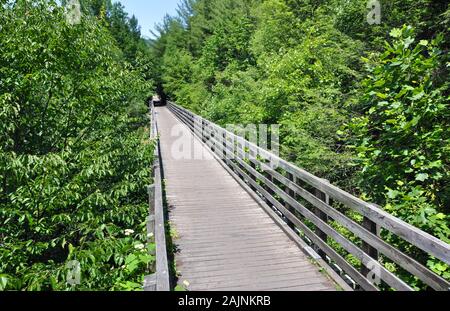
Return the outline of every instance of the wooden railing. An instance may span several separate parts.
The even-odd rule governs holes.
[[[386,267],[386,262],[410,275],[414,276],[434,290],[450,291],[450,283],[418,261],[389,243],[395,237],[418,252],[423,252],[431,255],[445,263],[450,265],[450,245],[382,210],[379,206],[364,201],[301,169],[239,136],[216,125],[173,103],[168,102],[168,107],[184,124],[210,148],[212,152],[249,186],[301,236],[349,284],[356,289],[369,290],[392,289],[406,291],[413,290],[413,286]]]
[[[150,135],[150,139],[155,142],[154,158],[154,162],[152,170],[154,184],[148,187],[149,201],[149,218],[147,224],[147,230],[149,238],[147,242],[155,244],[155,251],[151,254],[155,256],[155,262],[151,268],[154,273],[146,277],[144,283],[144,291],[170,291],[170,286],[167,249],[165,230],[165,223],[163,199],[162,170],[159,135],[155,109],[153,105],[150,105],[151,124]]]

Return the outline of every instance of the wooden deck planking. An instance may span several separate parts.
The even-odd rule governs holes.
[[[160,136],[162,160],[166,182],[166,194],[170,212],[169,219],[178,236],[174,242],[179,250],[175,256],[180,285],[188,281],[190,290],[335,290],[335,284],[327,277],[319,272],[319,267],[310,262],[306,256],[257,203],[215,159],[176,159],[172,153],[172,146],[181,137],[173,137],[172,129],[181,124],[165,106],[156,108]],[[182,138],[193,148],[207,153],[203,145],[189,133]]]

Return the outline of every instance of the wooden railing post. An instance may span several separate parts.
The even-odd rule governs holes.
[[[377,224],[366,217],[363,218],[362,226],[369,231],[374,234],[378,236],[380,235],[380,228]],[[363,241],[362,240],[362,245],[361,247],[363,251],[376,261],[378,261],[379,257],[379,253],[377,249],[373,247],[369,244]],[[361,274],[367,277],[371,271],[363,264],[361,264]]]
[[[155,243],[155,184],[147,186],[148,198],[149,214],[147,222],[147,244],[150,245]],[[144,285],[143,287],[144,291],[157,291],[156,280],[156,272],[150,275],[144,277]],[[152,104],[150,104],[151,123],[150,126],[150,139],[154,139],[156,135],[155,130],[156,128],[154,122],[154,108]],[[157,150],[158,146],[156,144],[156,148],[154,152],[154,161],[151,173],[154,178],[155,174],[155,170],[156,164],[159,159],[158,157],[159,155]],[[147,267],[151,271],[156,271],[156,262],[154,261]],[[156,252],[155,248],[149,250],[149,254],[156,257]]]
[[[273,183],[275,181],[270,173],[270,172],[264,171],[263,174],[263,176],[267,178],[269,181]],[[270,186],[264,184],[263,188],[272,196],[274,196],[274,192]],[[266,199],[266,203],[272,206],[270,200]],[[269,169],[271,169],[270,167]]]
[[[154,234],[155,230],[154,216],[155,212],[154,207],[154,198],[155,198],[154,194],[155,188],[154,190],[155,186],[154,184],[149,186],[148,187],[149,215],[149,219],[147,228],[148,233],[149,241],[151,244],[154,240]]]
[[[155,241],[156,273],[156,285],[157,291],[169,291],[170,289],[169,271],[167,253],[167,245],[165,227],[164,202],[163,197],[162,165],[160,156],[159,141],[155,150],[154,180],[155,180],[154,204],[155,214],[155,232],[154,237]]]
[[[217,156],[217,149],[216,145],[215,140],[217,140],[216,131],[216,129],[211,126],[210,127],[210,132],[211,130],[210,139],[210,148],[214,154],[215,153]]]
[[[244,156],[245,154],[244,158],[250,160],[252,156],[251,154],[251,150],[250,149],[247,151],[245,150],[248,146],[246,141],[242,141],[242,149]],[[250,162],[248,164],[255,170],[257,170],[256,164],[252,161],[248,161]],[[257,178],[251,174],[247,175],[253,180],[256,182],[257,182]],[[256,187],[252,186],[254,185],[249,185],[250,187],[253,191],[257,191]],[[257,154],[254,156],[257,157]]]
[[[222,132],[222,136],[223,142],[222,140],[223,156],[223,161],[226,163],[228,163],[228,153],[229,153],[227,149],[227,136],[225,131]]]
[[[320,190],[319,189],[315,189],[315,196],[327,204],[329,204],[330,200],[329,195],[328,195]],[[318,208],[317,207],[313,207],[313,211],[316,216],[326,223],[328,222],[328,216]],[[316,235],[322,239],[323,241],[327,242],[327,234],[323,232],[323,231],[316,227],[315,231]],[[324,259],[326,255],[322,250],[317,247],[315,247],[315,251]],[[328,182],[329,181],[325,180],[324,181],[328,183]]]
[[[297,200],[297,197],[294,191],[289,188],[287,185],[285,188],[285,192],[291,197],[296,200]],[[290,204],[286,202],[285,205],[285,206],[287,210],[295,215],[296,215],[296,211],[295,210]],[[288,181],[295,182],[294,175],[288,172],[286,174],[286,178],[290,180]],[[293,229],[295,228],[295,226],[292,222],[288,220],[287,224]]]
[[[201,138],[204,144],[205,142],[206,144],[205,132],[205,122],[203,118],[201,119],[202,125],[201,124],[202,129]]]

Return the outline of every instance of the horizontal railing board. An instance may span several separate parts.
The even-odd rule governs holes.
[[[369,231],[359,224],[324,202],[318,199],[313,195],[307,191],[291,182],[280,174],[270,169],[269,173],[277,179],[282,182],[297,194],[338,222],[351,232],[382,253],[387,257],[412,274],[417,276],[426,284],[437,290],[448,290],[449,286],[449,282],[431,271],[415,260],[404,254],[400,251],[380,238],[376,235]]]

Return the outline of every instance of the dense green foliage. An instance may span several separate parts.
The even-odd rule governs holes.
[[[366,0],[326,0],[322,1],[296,0],[185,0],[180,7],[178,16],[166,18],[159,28],[159,38],[152,43],[152,52],[157,62],[153,76],[160,92],[184,106],[220,124],[277,123],[281,125],[281,152],[283,157],[353,193],[380,204],[388,211],[410,223],[448,242],[450,238],[449,221],[449,132],[448,35],[450,15],[447,1],[419,0],[381,1],[381,24],[370,25],[366,18],[369,12]],[[450,270],[448,266],[413,249],[406,250],[439,274],[450,279]],[[402,241],[390,241],[401,247]],[[421,286],[413,280],[408,280],[412,285]]]
[[[66,20],[65,10],[51,0],[0,1],[0,255],[0,290],[122,290],[139,288],[149,263],[153,260],[144,246],[147,240],[145,224],[148,211],[146,185],[150,184],[150,168],[152,161],[153,147],[148,140],[145,100],[149,95],[150,85],[144,73],[147,69],[137,61],[125,61],[133,57],[112,35],[108,20],[99,16],[84,14],[80,24],[71,25]],[[66,279],[70,268],[67,263],[76,259],[81,265],[81,284],[76,286],[69,285]],[[133,40],[123,33],[124,41],[140,44],[136,34]],[[132,21],[123,15],[122,24],[127,25]]]
[[[125,10],[124,6],[120,2],[108,0],[79,0],[82,11],[86,15],[96,16],[100,20],[102,25],[106,26],[115,40],[123,55],[128,62],[134,65],[143,65],[143,63],[148,64],[150,61],[150,56],[147,43],[141,36],[141,33],[137,18],[134,15],[129,17]],[[66,0],[61,2],[64,3],[69,2]],[[148,70],[150,68],[144,68]]]
[[[449,82],[442,71],[448,62],[448,57],[440,48],[443,37],[439,36],[431,41],[424,40],[416,41],[412,27],[403,27],[403,29],[395,29],[390,33],[395,42],[386,46],[386,50],[380,57],[381,63],[373,68],[368,79],[364,81],[365,93],[362,98],[360,108],[363,115],[352,120],[350,127],[356,144],[355,149],[361,162],[361,185],[368,198],[383,205],[387,211],[430,233],[444,241],[450,242],[450,217],[448,208],[450,204],[450,135]],[[450,273],[447,266],[430,260],[427,264],[438,273],[450,278]],[[413,250],[415,258],[426,260],[426,255]]]

